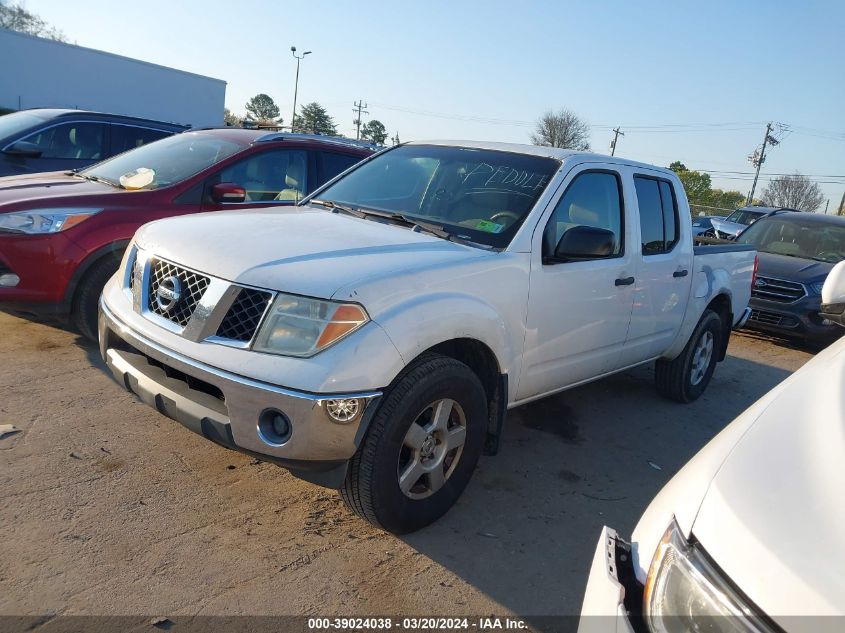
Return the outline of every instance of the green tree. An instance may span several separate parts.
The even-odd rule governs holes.
[[[670,169],[676,173],[684,186],[690,204],[719,208],[727,210],[736,208],[744,203],[745,195],[737,191],[726,191],[712,188],[711,178],[708,174],[688,169],[682,162],[676,161],[669,165]]]
[[[265,93],[260,93],[251,98],[245,105],[247,114],[246,119],[250,121],[254,121],[259,124],[279,124],[283,121],[279,116],[280,112],[279,108],[271,97]]]
[[[373,119],[363,126],[361,130],[361,139],[369,140],[376,145],[384,145],[388,135],[385,126],[380,121]]]
[[[20,4],[13,4],[5,0],[0,0],[0,27],[30,35],[63,42],[67,41],[66,37],[62,31],[50,25],[41,17],[24,9]]]
[[[234,127],[242,127],[242,119],[237,115],[232,112],[227,108],[224,108],[224,114],[223,118],[224,122],[224,125]]]
[[[337,135],[336,124],[325,108],[315,101],[302,106],[293,124],[293,131],[300,133],[320,134],[333,136]]]

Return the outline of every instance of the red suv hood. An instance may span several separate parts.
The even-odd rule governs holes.
[[[41,202],[54,206],[58,203],[88,204],[94,202],[98,197],[119,194],[128,194],[124,190],[101,183],[87,180],[71,175],[66,172],[47,172],[33,174],[0,178],[0,213],[24,209],[39,208]]]

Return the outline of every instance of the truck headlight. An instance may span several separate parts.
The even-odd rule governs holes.
[[[49,234],[67,230],[103,210],[99,208],[93,209],[46,209],[0,214],[0,232],[8,232],[30,234]]]
[[[253,346],[254,350],[284,355],[304,357],[311,356],[335,343],[364,325],[370,320],[363,308],[357,304],[343,303],[285,294],[278,294],[275,300]]]
[[[773,631],[764,618],[753,610],[723,575],[708,559],[700,548],[687,542],[674,519],[660,542],[651,563],[644,591],[644,614],[651,631],[655,633],[668,633],[696,631],[711,631],[715,633],[756,633]]]

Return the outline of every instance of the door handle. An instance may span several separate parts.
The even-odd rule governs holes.
[[[688,275],[688,270],[684,269],[684,270],[675,271],[673,274],[674,279],[675,278],[680,278],[684,277]]]
[[[618,278],[614,281],[616,286],[625,286],[630,285],[634,283],[635,279],[634,277],[627,277],[625,278]]]

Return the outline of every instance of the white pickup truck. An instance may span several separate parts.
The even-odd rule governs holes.
[[[295,211],[276,209],[196,215],[155,222],[140,229],[127,250],[122,267],[103,292],[99,326],[101,355],[120,384],[163,413],[218,444],[279,464],[303,479],[338,489],[353,512],[397,534],[418,529],[444,514],[464,490],[483,451],[496,453],[507,409],[654,360],[657,389],[668,397],[686,403],[700,396],[725,353],[731,328],[744,323],[756,261],[754,249],[743,245],[693,246],[689,207],[681,183],[670,170],[610,157],[543,147],[469,142],[428,142],[398,145],[360,163],[310,196]]]

